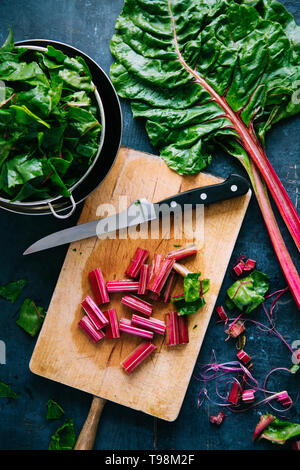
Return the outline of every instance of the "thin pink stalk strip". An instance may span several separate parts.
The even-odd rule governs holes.
[[[153,340],[153,332],[149,331],[133,326],[130,320],[125,318],[121,318],[120,321],[119,326],[119,330],[126,333],[141,337],[145,339]]]
[[[139,365],[157,348],[153,343],[149,342],[144,342],[128,355],[126,359],[123,360],[121,364],[125,371],[129,374]]]
[[[153,308],[151,304],[134,296],[123,296],[121,300],[122,304],[123,304],[135,310],[148,316],[151,316]]]

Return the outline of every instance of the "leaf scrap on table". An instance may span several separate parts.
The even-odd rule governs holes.
[[[16,323],[25,331],[31,336],[35,336],[40,329],[46,314],[44,308],[40,306],[36,306],[35,302],[27,297],[24,301],[21,307],[19,317]]]

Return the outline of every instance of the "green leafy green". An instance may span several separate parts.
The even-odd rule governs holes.
[[[47,403],[47,412],[46,419],[48,420],[52,420],[59,419],[64,415],[64,411],[63,409],[58,403],[51,399],[49,399]]]
[[[51,438],[48,450],[72,450],[75,445],[76,441],[76,437],[73,419],[67,419],[62,426],[58,428],[54,435]]]
[[[24,301],[21,307],[19,317],[16,323],[26,332],[31,336],[34,337],[40,329],[41,326],[45,317],[45,312],[44,308],[40,306],[36,306],[35,302],[27,297]]]
[[[13,399],[17,398],[17,395],[9,386],[2,382],[0,382],[0,397],[3,398],[13,398]]]
[[[177,311],[179,315],[188,315],[197,313],[199,309],[205,305],[205,300],[203,297],[193,302],[187,302],[184,300],[180,300],[175,302],[176,310]]]
[[[201,0],[126,0],[121,14],[116,23],[116,32],[111,41],[111,52],[116,57],[111,69],[111,78],[120,96],[130,100],[134,117],[146,119],[146,129],[153,145],[159,148],[161,155],[169,166],[181,174],[195,174],[211,163],[213,149],[216,141],[231,154],[243,161],[244,166],[250,166],[247,155],[228,116],[208,91],[211,86],[220,97],[226,97],[226,102],[235,113],[239,112],[240,118],[248,126],[252,121],[262,142],[268,129],[277,122],[300,111],[300,103],[294,99],[296,81],[300,79],[300,37],[299,30],[291,14],[276,0],[212,0],[208,2]],[[209,87],[201,86],[203,78]]]
[[[204,295],[208,292],[210,283],[209,279],[199,280],[201,273],[189,273],[184,279],[184,294],[180,297],[176,297],[171,300],[175,303],[176,309],[179,315],[184,315],[193,314],[197,312],[201,307],[205,305]]]
[[[291,373],[296,374],[300,369],[300,364],[295,364],[291,367],[290,371]]]
[[[276,418],[271,422],[263,432],[261,437],[272,442],[272,443],[281,445],[285,444],[287,440],[300,435],[300,424],[298,424],[286,421],[281,421]]]
[[[201,273],[190,273],[185,277],[184,282],[184,298],[186,302],[192,302],[198,300],[200,297],[200,292],[201,288],[200,277]]]
[[[19,279],[21,280],[13,281],[3,286],[0,286],[0,296],[13,303],[17,300],[20,294],[24,288],[27,284],[27,280],[25,279]]]
[[[0,196],[13,201],[26,201],[39,200],[61,195],[68,197],[70,187],[83,176],[93,161],[98,149],[101,126],[98,119],[98,106],[94,92],[95,88],[87,65],[81,57],[68,57],[61,51],[50,46],[43,52],[22,48],[15,48],[12,30],[0,50],[0,80],[6,86],[0,88]]]
[[[231,302],[240,310],[245,311],[245,313],[249,313],[259,306],[264,300],[264,296],[269,288],[269,280],[267,275],[263,273],[258,271],[254,271],[248,276],[237,281],[227,290],[227,294]]]

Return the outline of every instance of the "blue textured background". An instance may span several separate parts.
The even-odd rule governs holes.
[[[86,394],[35,376],[29,371],[28,364],[36,341],[28,336],[15,323],[20,305],[25,296],[29,296],[47,308],[68,247],[63,247],[26,258],[21,257],[24,249],[34,241],[47,234],[74,224],[81,212],[79,207],[76,213],[68,222],[57,221],[50,217],[33,218],[0,211],[1,242],[0,284],[19,278],[28,277],[29,285],[14,306],[0,298],[0,339],[5,341],[7,348],[7,365],[0,365],[0,381],[10,384],[19,396],[17,400],[0,399],[0,449],[46,449],[51,435],[60,423],[46,421],[46,403],[49,398],[55,399],[64,407],[67,416],[74,418],[77,432],[81,429],[89,409],[91,397]],[[268,449],[275,447],[265,441],[252,446],[251,435],[261,413],[270,410],[266,405],[244,414],[234,414],[229,416],[219,430],[208,423],[208,417],[219,410],[212,404],[207,404],[198,410],[196,404],[200,383],[192,379],[179,417],[175,423],[167,423],[111,403],[106,404],[95,445],[96,449]],[[122,0],[25,0],[0,0],[1,23],[0,28],[0,43],[4,41],[10,24],[15,34],[15,39],[42,38],[62,41],[79,48],[96,60],[108,74],[112,59],[109,49],[109,42],[114,30],[114,24],[123,4]],[[267,153],[293,202],[297,204],[298,177],[300,117],[282,123],[270,132],[267,142]],[[286,286],[274,255],[256,203],[252,200],[232,258],[236,258],[241,253],[258,260],[260,268],[269,274],[273,291]],[[262,380],[267,371],[274,367],[290,367],[291,360],[289,351],[273,336],[249,326],[246,350],[254,357],[256,378]],[[225,344],[221,326],[216,328],[213,316],[199,358],[199,362],[208,362],[213,347],[221,360],[233,360],[236,352],[235,347],[230,341]],[[289,342],[300,339],[299,314],[291,297],[288,293],[277,310],[277,326]],[[124,123],[123,144],[144,151],[155,152],[149,143],[142,123],[133,120],[128,103],[122,102]],[[224,177],[233,171],[242,174],[242,168],[225,155],[217,153],[209,171]],[[287,380],[285,376],[277,375],[272,385],[274,390],[280,391],[288,387],[294,396],[300,379]],[[300,25],[300,6],[297,0],[285,0],[284,3]],[[280,222],[289,250],[295,260],[297,255],[296,248]],[[219,304],[223,301],[226,289],[231,281],[227,272],[219,298]],[[298,404],[298,415],[295,409],[291,417],[296,421],[300,421]],[[263,318],[262,311],[257,311],[255,318]]]

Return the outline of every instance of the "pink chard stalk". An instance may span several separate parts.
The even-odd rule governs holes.
[[[126,333],[141,337],[145,339],[152,340],[154,335],[152,331],[145,330],[137,327],[132,324],[131,320],[130,320],[126,318],[121,318],[120,321],[119,326],[119,330]]]
[[[125,274],[135,279],[137,278],[143,265],[147,259],[149,255],[149,251],[138,247],[127,269],[126,270]]]
[[[78,325],[88,336],[94,343],[96,343],[105,337],[105,335],[102,330],[97,330],[94,325],[90,319],[86,314],[79,322]]]
[[[123,360],[121,364],[127,374],[129,374],[138,366],[157,348],[153,343],[149,342],[144,342],[133,351],[129,355],[125,360]]]
[[[106,285],[108,293],[121,292],[127,292],[125,291],[133,292],[137,292],[139,288],[139,282],[133,281],[128,279],[125,279],[121,280],[116,280],[108,281]]]
[[[108,325],[108,321],[103,313],[96,304],[90,296],[87,296],[82,302],[81,304],[87,315],[90,319],[96,329],[99,330],[103,328],[104,326]]]
[[[151,304],[134,296],[128,296],[128,295],[123,297],[121,301],[123,305],[125,305],[130,308],[144,314],[148,316],[151,316],[153,308]]]
[[[107,339],[115,339],[120,338],[119,323],[117,313],[115,309],[110,309],[109,311],[103,312],[109,323],[106,327],[106,335]]]
[[[95,299],[97,305],[108,303],[110,301],[106,286],[101,270],[98,268],[89,273],[89,277],[93,291]]]

